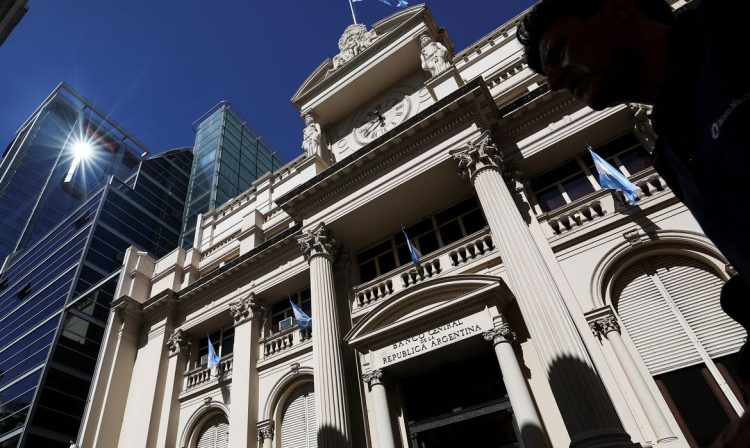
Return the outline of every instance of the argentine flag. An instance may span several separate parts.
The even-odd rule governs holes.
[[[590,145],[588,148],[593,159],[599,178],[599,183],[602,189],[608,189],[621,190],[631,204],[635,204],[641,192],[640,188],[634,184],[616,168],[610,164],[604,159],[593,151]]]
[[[308,328],[311,324],[312,319],[305,313],[299,308],[299,306],[294,303],[290,298],[289,300],[291,305],[295,320],[296,320],[301,330]]]
[[[406,240],[407,246],[409,250],[411,259],[414,264],[418,266],[420,260],[422,256],[421,254],[412,243],[404,227],[402,227],[402,231]]]
[[[220,358],[215,351],[214,347],[209,337],[207,337],[208,341],[208,370],[212,369],[220,363]]]
[[[378,0],[381,2],[390,6],[398,8],[403,8],[408,6],[408,2],[404,0]],[[364,0],[362,0],[350,0],[353,2],[360,2]]]

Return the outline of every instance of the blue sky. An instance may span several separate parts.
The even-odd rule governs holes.
[[[191,145],[194,137],[191,124],[219,100],[229,100],[249,123],[286,161],[299,154],[303,123],[296,109],[289,100],[298,87],[323,60],[336,54],[338,37],[352,21],[347,0],[290,1],[224,0],[30,0],[30,10],[0,48],[0,147],[5,147],[20,124],[60,81],[65,81],[95,104],[156,153],[175,147]],[[532,0],[437,0],[426,2],[439,26],[446,28],[459,52],[532,4]],[[376,0],[364,0],[355,4],[358,21],[369,25],[397,11]]]

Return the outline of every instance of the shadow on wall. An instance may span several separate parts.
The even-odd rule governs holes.
[[[571,446],[589,447],[602,446],[597,444],[605,444],[609,447],[633,447],[638,445],[633,443],[623,427],[621,422],[605,388],[599,376],[591,367],[577,359],[567,356],[563,356],[552,363],[549,376],[550,386],[555,397],[564,422],[571,438]],[[576,444],[576,440],[588,439],[590,443]],[[588,408],[583,416],[578,409]],[[596,433],[601,434],[601,438],[592,439]]]
[[[317,446],[321,448],[352,448],[343,434],[337,429],[328,427],[319,428],[317,435]]]

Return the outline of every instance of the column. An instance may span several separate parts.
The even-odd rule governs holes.
[[[554,395],[571,438],[571,447],[613,447],[634,446],[622,425],[586,349],[569,311],[541,252],[519,210],[515,200],[503,178],[504,161],[502,155],[492,143],[490,132],[486,130],[480,137],[463,148],[451,151],[458,164],[458,172],[473,184],[506,268],[509,287],[513,293],[546,372]]]
[[[274,421],[267,421],[258,425],[258,439],[261,444],[262,448],[273,448],[274,428]]]
[[[383,371],[379,369],[367,373],[362,376],[364,381],[368,383],[373,400],[373,404],[375,413],[375,420],[377,431],[378,448],[395,448],[394,436],[392,430],[391,421],[387,399],[387,392],[382,381]]]
[[[176,329],[169,337],[166,344],[169,354],[165,387],[158,430],[156,446],[172,446],[176,445],[177,428],[179,421],[179,395],[183,382],[183,378],[192,345],[189,335],[181,329]]]
[[[544,448],[548,446],[548,441],[524,377],[512,346],[515,341],[515,335],[507,323],[501,320],[496,322],[494,328],[484,333],[484,339],[492,343],[502,373],[502,377],[522,439],[523,446]]]
[[[605,338],[609,341],[626,377],[630,384],[656,437],[658,443],[677,439],[649,388],[648,384],[623,341],[620,332],[620,326],[611,309],[606,309],[607,313],[590,322],[591,329],[595,336]]]
[[[322,222],[312,230],[306,232],[298,238],[304,256],[310,266],[310,276],[313,328],[313,347],[315,404],[318,428],[317,446],[329,448],[350,447],[350,439],[347,400],[345,390],[341,344],[340,327],[333,281],[333,263],[338,245]]]
[[[250,294],[229,305],[229,311],[234,321],[235,328],[232,375],[232,383],[229,410],[230,429],[229,434],[229,448],[246,448],[253,445],[257,428],[257,417],[258,399],[257,386],[258,380],[257,363],[258,359],[260,330],[258,320],[262,308],[256,300],[254,294]]]

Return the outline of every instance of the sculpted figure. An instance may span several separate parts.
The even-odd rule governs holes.
[[[320,153],[321,133],[320,125],[315,121],[315,117],[308,113],[305,117],[305,122],[306,126],[303,131],[303,138],[302,147],[308,157]]]
[[[374,30],[367,31],[365,25],[359,24],[348,25],[338,43],[340,53],[333,58],[333,70],[337,69],[353,58],[362,51],[369,46],[376,40],[377,36]]]
[[[421,53],[421,60],[423,69],[430,72],[431,76],[435,76],[442,72],[450,66],[450,63],[448,59],[448,50],[444,45],[438,42],[433,42],[429,35],[422,35],[420,38],[420,43],[422,48]]]

